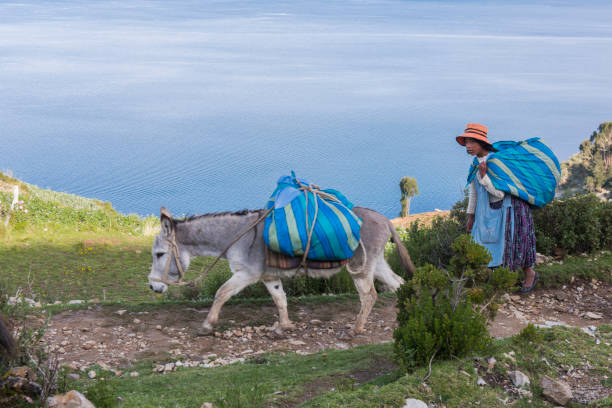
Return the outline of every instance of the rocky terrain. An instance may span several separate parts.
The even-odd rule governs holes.
[[[300,302],[289,305],[290,315],[295,323],[295,329],[281,330],[277,324],[276,308],[272,303],[263,305],[246,303],[226,305],[222,311],[221,319],[213,336],[199,337],[197,331],[209,308],[197,308],[181,305],[172,305],[163,310],[158,307],[149,310],[135,311],[92,305],[86,309],[65,311],[53,316],[43,339],[50,353],[57,355],[61,363],[86,373],[94,364],[118,374],[127,370],[133,361],[148,358],[157,363],[155,370],[162,372],[173,370],[183,365],[208,367],[236,362],[268,352],[292,352],[307,354],[330,349],[345,349],[359,345],[392,341],[392,333],[396,323],[395,298],[381,296],[370,316],[364,333],[354,336],[347,333],[359,309],[358,299],[323,302]],[[504,302],[490,328],[491,335],[497,338],[515,335],[530,322],[546,326],[561,324],[585,328],[585,332],[595,336],[597,325],[612,323],[612,300],[610,296],[611,284],[593,281],[576,283],[560,289],[538,290],[527,296],[505,295]]]

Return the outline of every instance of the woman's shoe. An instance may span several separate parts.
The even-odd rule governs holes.
[[[524,286],[520,288],[519,293],[524,294],[526,294],[532,291],[534,288],[539,279],[539,276],[536,271],[535,276],[532,285],[531,285],[528,287],[524,287]]]

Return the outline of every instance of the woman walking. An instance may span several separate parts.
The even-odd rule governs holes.
[[[457,142],[461,145],[466,147],[467,153],[476,157],[473,166],[477,166],[477,171],[470,172],[469,185],[469,192],[467,232],[473,236],[474,240],[488,249],[492,256],[490,267],[504,266],[514,270],[522,269],[525,277],[519,293],[528,293],[533,290],[539,278],[533,268],[535,264],[536,254],[535,230],[530,205],[522,199],[498,189],[494,185],[487,172],[487,160],[490,154],[498,151],[489,141],[487,135],[488,130],[485,125],[474,123],[468,123],[464,133],[456,137]]]

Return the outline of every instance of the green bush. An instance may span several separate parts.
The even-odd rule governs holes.
[[[427,364],[433,358],[445,359],[463,356],[473,351],[484,351],[490,346],[491,340],[486,327],[487,317],[492,318],[496,309],[495,299],[498,294],[506,291],[516,282],[517,273],[502,267],[492,271],[487,268],[491,258],[487,250],[473,241],[470,235],[465,234],[458,237],[451,245],[453,255],[449,261],[450,270],[446,271],[429,265],[419,267],[412,278],[400,287],[397,292],[398,310],[398,327],[394,332],[394,348],[397,358],[404,369],[409,370],[416,366]]]
[[[452,209],[449,217],[436,217],[430,227],[424,227],[417,222],[412,223],[410,227],[404,231],[400,231],[400,236],[410,255],[413,262],[417,267],[428,264],[432,264],[439,268],[447,268],[453,255],[451,245],[460,235],[465,233],[467,218],[466,210],[467,206],[467,196],[464,200],[457,202]],[[390,247],[387,253],[387,259],[391,267],[396,273],[405,278],[397,252]]]
[[[612,244],[612,203],[599,200],[596,196],[591,194],[555,200],[543,208],[533,211],[536,236],[536,243],[538,252],[551,255],[555,255],[561,253],[566,254],[589,253],[601,248],[609,248]]]

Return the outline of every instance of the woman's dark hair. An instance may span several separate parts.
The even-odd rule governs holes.
[[[481,147],[490,152],[497,152],[498,150],[493,147],[493,146],[483,141],[476,139],[472,139],[475,140]]]

